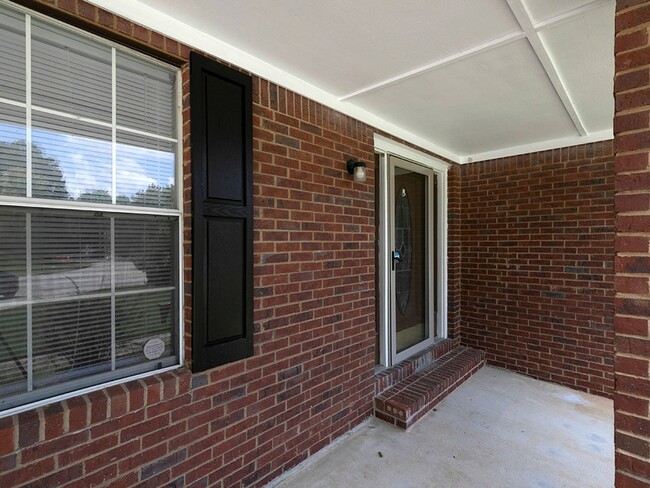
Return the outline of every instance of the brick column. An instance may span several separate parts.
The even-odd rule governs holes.
[[[615,86],[616,110],[614,123],[616,180],[616,307],[615,330],[616,334],[615,375],[616,484],[618,488],[646,487],[650,485],[650,417],[649,413],[650,385],[649,371],[650,351],[649,319],[650,313],[649,279],[650,275],[650,167],[649,163],[650,143],[650,46],[648,42],[650,26],[650,0],[617,0],[616,15],[616,40],[615,44],[616,66]]]

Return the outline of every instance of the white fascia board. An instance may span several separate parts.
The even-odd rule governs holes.
[[[228,62],[261,77],[374,127],[455,162],[460,162],[460,157],[456,154],[406,130],[405,130],[366,110],[347,102],[340,101],[336,96],[262,60],[180,21],[160,11],[134,0],[89,0],[92,4],[151,29],[171,38]]]
[[[460,157],[460,164],[464,164],[525,154],[590,143],[613,139],[613,129],[607,129],[582,136],[576,136],[551,140],[544,141],[479,153],[472,154]]]
[[[450,164],[437,158],[385,137],[379,134],[374,134],[374,146],[376,150],[392,154],[400,157],[409,160],[422,164],[433,169],[438,172],[447,172],[451,166]]]

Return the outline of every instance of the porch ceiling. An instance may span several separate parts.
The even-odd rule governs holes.
[[[615,0],[483,0],[469,3],[456,0],[354,0],[190,0],[90,0],[97,5],[215,55],[298,92],[458,162],[466,162],[612,138],[614,60],[613,56]]]

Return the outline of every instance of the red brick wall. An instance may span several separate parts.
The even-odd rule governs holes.
[[[371,415],[375,336],[373,131],[368,126],[254,76],[254,215],[255,356],[194,376],[185,368],[127,383],[0,420],[0,486],[89,486],[111,481],[116,486],[218,486],[261,485],[300,462]],[[55,15],[69,13],[92,22],[92,31],[130,39],[151,50],[185,63],[189,52],[187,47],[77,0],[41,1],[39,7],[53,6]],[[183,69],[184,186],[185,202],[185,341],[187,357],[191,357],[191,247],[189,78],[186,64]],[[344,164],[351,156],[367,162],[370,174],[366,183],[354,183]]]
[[[449,169],[448,176],[448,287],[448,314],[447,319],[448,337],[459,340],[461,336],[461,280],[462,272],[461,259],[462,243],[461,210],[462,194],[461,182],[462,166],[454,165]]]
[[[649,162],[650,140],[650,46],[648,41],[650,25],[650,1],[618,0],[616,18],[616,71],[615,84],[616,114],[614,122],[615,139],[616,197],[616,314],[615,321],[616,343],[616,389],[614,397],[616,438],[616,486],[620,488],[650,487],[650,417],[649,413],[650,385],[649,375],[650,347],[648,320],[650,316],[649,282],[650,270],[650,171]]]
[[[535,377],[593,393],[610,396],[613,390],[613,317],[614,177],[612,141],[506,158],[463,166],[461,199],[462,269],[461,337],[464,344],[486,351],[489,363]]]

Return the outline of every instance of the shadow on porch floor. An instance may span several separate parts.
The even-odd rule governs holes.
[[[428,488],[433,487],[468,488],[486,487],[497,488],[574,488],[612,488],[614,482],[613,407],[610,400],[539,381],[497,368],[486,366],[460,387],[408,431],[404,432],[374,418],[357,429],[348,437],[297,468],[285,478],[271,485],[277,488],[348,487]]]

